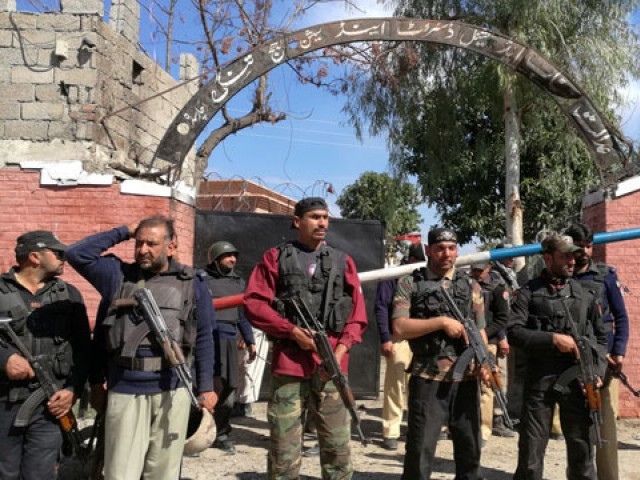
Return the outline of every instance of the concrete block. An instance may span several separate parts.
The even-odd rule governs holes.
[[[82,69],[79,68],[67,71],[57,70],[55,76],[55,83],[63,82],[70,85],[85,85],[94,86],[97,82],[97,71],[92,69]]]
[[[76,32],[81,30],[81,21],[80,17],[65,13],[60,13],[56,12],[54,13],[43,13],[38,16],[37,25],[38,30],[50,31],[51,30],[59,32]]]
[[[16,10],[16,1],[14,0],[0,0],[0,12],[15,12]]]
[[[12,68],[8,66],[0,66],[0,83],[9,83],[11,79],[11,76]],[[5,64],[0,64],[3,65]]]
[[[0,30],[0,47],[11,47],[13,44],[14,39],[16,36],[13,31],[5,30]],[[2,58],[2,53],[0,53],[0,58]]]
[[[0,103],[0,120],[16,120],[20,119],[20,104],[11,101],[10,103],[3,103],[5,102]],[[0,98],[0,100],[8,100],[5,98]]]
[[[139,40],[140,7],[137,2],[129,0],[112,0],[110,15],[110,24],[114,30],[122,35],[135,45]]]
[[[52,31],[37,31],[27,31],[21,32],[21,36],[24,43],[26,48],[28,46],[32,47],[33,46],[41,48],[55,48],[56,33]]]
[[[19,29],[23,32],[26,30],[35,29],[37,24],[37,19],[39,14],[27,13],[18,13],[12,15],[13,20],[17,25]],[[6,29],[13,30],[14,28],[8,14],[0,14],[0,29]]]
[[[35,99],[40,102],[44,102],[55,103],[61,101],[63,101],[64,97],[60,89],[60,86],[56,84],[49,84],[45,85],[35,85]]]
[[[22,109],[22,120],[61,120],[64,118],[65,108],[64,104],[48,103],[26,103],[21,105]]]
[[[38,64],[38,51],[35,49],[24,49],[24,56],[19,48],[0,48],[0,59],[4,65],[10,65],[25,66],[25,57],[28,64],[34,66]]]
[[[0,99],[9,99],[13,102],[26,102],[34,100],[34,93],[35,89],[33,85],[27,84],[0,84]]]
[[[12,139],[43,140],[47,138],[48,122],[44,121],[33,121],[9,120],[5,124],[5,139]]]
[[[4,121],[0,121],[0,138],[4,138],[5,127],[5,123]]]
[[[54,70],[52,69],[44,71],[35,71],[27,67],[15,67],[11,69],[11,83],[18,84],[26,83],[33,84],[51,84],[54,80]]]
[[[51,139],[55,138],[62,139],[74,139],[74,123],[67,121],[51,121],[48,125],[47,137]]]
[[[60,0],[61,10],[63,13],[72,14],[95,15],[103,16],[104,10],[104,0]]]

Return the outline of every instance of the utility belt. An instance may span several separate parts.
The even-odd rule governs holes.
[[[117,352],[112,355],[112,361],[119,366],[126,369],[135,371],[156,372],[170,367],[169,362],[162,356],[155,356],[151,355],[147,356],[122,356]],[[144,353],[152,353],[150,349],[146,349],[141,352]]]

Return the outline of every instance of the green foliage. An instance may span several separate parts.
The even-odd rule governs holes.
[[[416,231],[422,219],[417,210],[422,201],[415,186],[403,178],[395,178],[386,173],[378,173],[369,171],[363,173],[354,183],[346,187],[335,203],[341,208],[341,215],[345,218],[367,220],[374,220],[385,221],[387,228],[387,234],[393,236],[410,232]]]
[[[471,52],[416,42],[412,43],[390,43],[384,46],[378,62],[355,77],[345,109],[360,132],[368,121],[371,133],[388,135],[392,165],[396,174],[417,176],[422,195],[437,209],[444,225],[456,228],[463,242],[475,235],[485,241],[504,236],[505,200],[504,87],[509,84],[516,93],[520,126],[521,196],[524,206],[524,237],[530,241],[541,228],[560,228],[579,214],[581,197],[598,183],[597,173],[586,147],[551,98],[524,78],[518,77],[494,61]],[[453,19],[498,30],[535,48],[576,79],[606,117],[615,122],[615,108],[621,105],[621,89],[640,72],[640,59],[637,33],[629,23],[630,15],[639,5],[640,1],[604,0],[593,1],[579,0],[483,0],[474,1],[438,0],[401,0],[396,3],[398,16]]]

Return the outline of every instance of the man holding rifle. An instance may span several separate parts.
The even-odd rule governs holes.
[[[88,374],[89,323],[82,297],[76,288],[58,278],[64,271],[64,253],[66,248],[54,234],[47,230],[30,231],[18,237],[15,250],[17,265],[0,278],[0,316],[5,320],[0,326],[0,478],[8,480],[44,480],[56,478],[56,466],[63,441],[62,424],[70,431],[77,428],[71,410],[75,398],[81,394]],[[37,365],[30,364],[27,358],[37,358]]]
[[[104,471],[106,480],[138,480],[142,477],[157,480],[174,480],[178,478],[191,402],[190,385],[185,385],[184,365],[194,356],[198,400],[202,407],[212,411],[218,398],[213,391],[214,355],[212,331],[215,321],[210,295],[204,279],[191,268],[176,262],[177,238],[172,220],[156,215],[129,226],[124,226],[90,236],[68,248],[67,257],[70,264],[98,290],[102,297],[97,317],[94,339],[95,357],[102,360],[91,378],[93,403],[98,411],[104,409],[106,393],[103,386],[105,381],[109,392],[106,402]],[[142,293],[150,293],[169,332],[170,340],[159,346],[157,331],[158,322],[153,322],[143,313],[155,310],[141,307]],[[110,248],[129,239],[135,239],[134,263],[126,263],[113,254],[102,255]],[[176,369],[173,359],[187,358]]]
[[[542,241],[542,252],[546,267],[538,277],[528,282],[521,290],[513,305],[508,332],[511,343],[527,352],[526,394],[520,430],[518,464],[514,480],[542,480],[544,455],[550,434],[554,405],[558,403],[561,423],[567,447],[567,479],[596,480],[593,441],[600,437],[599,386],[606,370],[605,356],[607,344],[607,336],[603,326],[599,301],[601,297],[572,278],[576,262],[574,255],[582,249],[574,244],[570,236],[550,235]]]
[[[328,339],[343,372],[347,373],[348,353],[353,345],[362,342],[362,335],[367,323],[364,301],[354,262],[348,255],[327,245],[325,239],[329,225],[328,208],[323,198],[313,197],[300,200],[295,207],[292,225],[297,231],[297,239],[268,250],[251,275],[245,293],[245,312],[250,322],[273,338],[271,393],[268,409],[271,437],[268,458],[268,476],[269,480],[298,478],[301,462],[302,410],[309,400],[313,403],[319,442],[323,479],[349,479],[353,475],[350,455],[350,423],[341,395],[334,382],[330,381],[318,355],[312,331],[307,331],[295,306],[307,305],[312,315],[328,331]]]
[[[399,279],[394,297],[393,326],[395,338],[408,340],[414,356],[410,367],[408,430],[403,475],[403,480],[430,480],[436,447],[442,426],[448,426],[453,441],[456,476],[457,480],[479,480],[481,444],[479,397],[480,391],[478,376],[480,371],[471,361],[465,365],[458,365],[469,341],[464,324],[460,321],[468,318],[476,323],[481,343],[486,343],[484,304],[479,284],[455,268],[457,249],[457,233],[447,228],[436,228],[429,231],[426,251],[428,266]],[[464,318],[458,320],[443,293],[444,288]],[[459,379],[456,374],[456,366],[461,367]]]
[[[607,363],[608,367],[602,391],[603,415],[602,435],[609,442],[604,447],[596,450],[596,460],[598,480],[619,480],[616,421],[618,410],[618,381],[615,377],[621,374],[629,337],[629,321],[622,293],[623,287],[618,279],[615,267],[592,260],[593,250],[593,233],[586,224],[573,224],[565,231],[582,250],[575,253],[576,264],[573,276],[587,288],[594,289],[602,304],[604,326],[608,333]]]

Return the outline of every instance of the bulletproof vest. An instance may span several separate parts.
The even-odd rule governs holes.
[[[344,253],[326,245],[321,247],[319,262],[311,278],[304,272],[299,262],[297,250],[290,242],[278,247],[279,255],[278,263],[279,269],[277,288],[277,300],[284,310],[277,308],[284,316],[295,324],[299,324],[296,313],[287,302],[288,298],[299,296],[305,301],[311,312],[315,317],[327,330],[337,333],[341,332],[349,317],[352,307],[352,298],[344,292],[344,276],[346,265],[346,258]]]
[[[51,366],[52,373],[58,379],[66,379],[71,373],[73,363],[71,345],[69,340],[73,333],[72,318],[69,314],[70,301],[68,285],[59,279],[54,279],[43,294],[38,296],[38,306],[26,305],[18,289],[11,281],[0,277],[0,315],[7,315],[12,318],[11,326],[34,357],[40,357],[43,364]],[[31,391],[35,390],[38,386],[38,382],[15,382],[5,383],[6,377],[1,382],[6,384],[1,389],[1,395],[8,394],[10,401],[22,400],[28,397]],[[2,338],[5,342],[12,343],[7,339]]]
[[[189,354],[194,344],[196,332],[196,323],[193,314],[195,310],[193,287],[195,273],[191,268],[180,265],[177,271],[169,271],[141,282],[138,269],[132,269],[131,276],[124,276],[117,294],[113,300],[131,298],[136,290],[144,287],[150,290],[162,314],[171,335],[181,346],[185,355]],[[156,371],[166,366],[162,360],[163,354],[161,348],[156,344],[152,334],[148,330],[145,320],[131,307],[116,306],[114,301],[109,308],[103,324],[107,329],[107,339],[108,349],[115,362],[122,366],[133,370]]]
[[[500,284],[506,287],[506,283],[498,272],[489,271],[489,276],[486,281],[478,282],[481,288],[481,291],[484,303],[484,309],[486,325],[490,325],[493,320],[493,311],[491,307],[492,297],[494,291]]]
[[[245,284],[243,280],[236,275],[218,275],[208,274],[206,279],[209,290],[213,299],[234,295],[244,292]],[[231,308],[216,310],[216,321],[224,323],[238,324],[240,320],[240,307]]]
[[[588,320],[589,316],[589,308],[592,302],[592,293],[586,289],[577,280],[568,279],[566,286],[560,290],[553,292],[549,290],[548,284],[543,278],[539,277],[530,282],[531,298],[529,305],[528,323],[527,328],[535,330],[553,333],[571,334],[571,327],[570,320],[565,303],[576,328],[578,335],[593,337],[593,330],[591,324]]]
[[[602,306],[603,310],[602,314],[604,321],[612,321],[608,302],[605,302],[606,294],[605,278],[610,272],[610,267],[603,263],[594,263],[595,271],[590,269],[587,276],[576,277],[576,280],[579,281],[584,288],[593,292],[595,297]]]
[[[412,318],[418,318],[427,321],[431,318],[439,316],[446,316],[453,317],[441,292],[442,280],[428,280],[427,275],[427,269],[423,268],[413,273],[413,285],[410,314]],[[454,360],[459,356],[464,347],[463,343],[458,339],[449,338],[443,331],[437,331],[408,341],[414,356],[414,365],[421,365],[422,370],[434,366],[438,358],[447,357]],[[472,312],[472,281],[457,270],[448,291],[463,315],[468,318]]]

